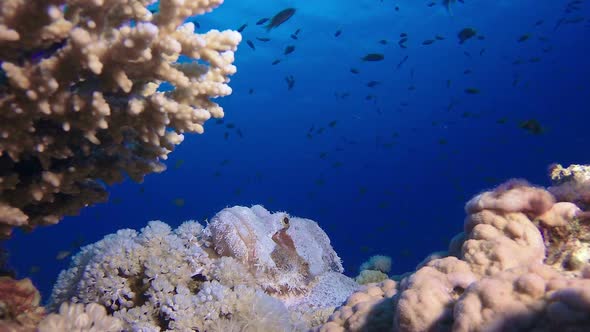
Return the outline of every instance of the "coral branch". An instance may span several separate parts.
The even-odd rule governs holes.
[[[213,30],[203,34],[195,34],[193,23],[181,24],[190,16],[210,12],[223,1],[160,1],[158,13],[152,14],[147,8],[152,0],[113,0],[103,1],[81,0],[15,0],[0,2],[0,63],[4,80],[0,80],[0,236],[9,236],[13,227],[31,228],[56,223],[65,215],[73,215],[85,206],[106,200],[107,196],[104,185],[122,181],[126,175],[136,181],[142,181],[146,174],[164,171],[162,161],[183,139],[183,133],[203,133],[203,123],[211,117],[223,117],[223,109],[210,99],[231,94],[228,77],[236,72],[233,53],[241,39],[239,32]],[[186,56],[189,62],[179,63],[180,55]],[[172,87],[166,91],[161,90],[163,82]]]

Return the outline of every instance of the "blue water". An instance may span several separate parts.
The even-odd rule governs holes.
[[[590,83],[590,3],[579,2],[577,11],[566,13],[567,1],[468,0],[454,5],[451,16],[440,3],[428,8],[428,1],[352,0],[294,1],[229,0],[212,13],[195,19],[202,29],[236,29],[247,22],[236,58],[238,73],[231,78],[232,96],[217,100],[225,108],[224,124],[208,121],[203,135],[189,135],[167,161],[168,171],[147,176],[142,185],[127,181],[110,189],[110,202],[88,208],[54,226],[39,228],[29,234],[18,232],[6,245],[11,253],[11,263],[21,276],[30,276],[46,298],[59,271],[69,265],[69,257],[58,261],[55,256],[62,250],[75,252],[79,244],[89,244],[121,228],[140,228],[156,218],[175,226],[188,219],[203,221],[227,206],[257,204],[317,221],[328,234],[349,275],[357,275],[360,264],[374,254],[391,255],[394,275],[412,270],[430,252],[446,249],[449,239],[462,229],[464,203],[473,195],[512,177],[521,177],[540,185],[549,185],[545,170],[549,163],[587,163]],[[286,7],[298,8],[292,19],[270,32],[254,24],[259,18],[270,17]],[[456,34],[465,27],[473,27],[484,39],[473,38],[460,45]],[[521,121],[536,119],[544,129],[540,135],[520,128]],[[360,61],[368,53],[382,53],[385,58],[377,63]],[[555,25],[560,19],[584,17],[583,22]],[[408,33],[407,50],[398,47],[400,33]],[[446,37],[427,46],[421,43],[437,35]],[[292,74],[295,86],[288,91],[285,77]],[[295,45],[295,52],[285,56],[282,52],[287,45]],[[478,88],[479,94],[466,94],[465,88]],[[264,43],[254,37],[270,37],[271,41]],[[376,87],[367,87],[368,81],[380,81]],[[531,37],[523,42],[516,41],[526,33]],[[253,41],[256,51],[246,45],[246,40]],[[296,41],[289,36],[301,28]],[[407,55],[407,61],[397,70],[398,63]],[[351,68],[359,69],[359,74],[350,73]],[[512,64],[520,58],[524,64]],[[312,126],[312,138],[306,137]]]

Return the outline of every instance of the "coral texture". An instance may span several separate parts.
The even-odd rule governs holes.
[[[358,286],[353,280],[343,275],[340,259],[331,247],[328,237],[314,221],[290,216],[283,212],[271,213],[257,204],[251,208],[238,206],[224,209],[212,218],[206,229],[194,221],[185,222],[175,230],[160,221],[153,221],[139,232],[128,229],[106,236],[103,240],[85,247],[72,260],[71,267],[61,273],[51,296],[49,309],[55,310],[63,302],[102,304],[131,330],[204,331],[250,330],[255,331],[270,330],[303,330],[324,321],[329,313],[343,302]]]
[[[313,329],[315,332],[332,332],[355,331],[390,331],[392,327],[393,317],[393,297],[397,292],[397,285],[395,281],[389,279],[379,283],[372,283],[365,285],[349,297],[344,304],[340,307],[331,315],[326,323]]]
[[[91,303],[86,305],[80,304],[76,304],[62,303],[58,313],[54,313],[49,315],[38,325],[38,332],[59,332],[68,331],[91,332],[118,332],[123,330],[123,323],[118,319],[108,315],[104,307],[95,303]]]
[[[30,279],[15,280],[9,277],[3,276],[0,279],[0,331],[34,331],[36,326],[44,316],[45,312],[43,308],[39,306],[41,297],[39,291],[35,288]]]
[[[590,224],[586,212],[574,204],[580,202],[580,195],[558,196],[557,201],[550,192],[542,188],[532,186],[521,180],[511,180],[494,189],[477,195],[465,205],[467,215],[463,232],[452,239],[447,254],[435,253],[420,264],[415,272],[403,275],[398,283],[388,279],[380,284],[394,283],[388,311],[384,313],[384,304],[370,295],[370,286],[353,295],[330,317],[329,322],[315,329],[321,331],[406,331],[411,332],[434,331],[557,331],[590,331]],[[570,190],[585,187],[569,186]],[[565,202],[567,197],[575,202]]]
[[[586,165],[571,165],[566,168],[559,164],[550,165],[549,174],[553,185],[547,189],[560,201],[563,201],[575,203],[575,204],[586,211],[590,207],[590,166]]]
[[[0,1],[0,236],[8,237],[14,227],[30,228],[56,223],[65,215],[75,214],[84,206],[105,200],[107,195],[103,185],[121,181],[125,175],[140,182],[147,173],[164,171],[162,161],[183,139],[183,133],[203,132],[203,123],[211,117],[223,117],[223,109],[210,99],[231,94],[228,76],[235,73],[234,52],[241,39],[239,32],[212,30],[203,34],[196,34],[194,23],[183,23],[188,17],[210,11],[221,4],[223,0],[160,0],[155,14],[147,8],[153,0],[35,0]]]

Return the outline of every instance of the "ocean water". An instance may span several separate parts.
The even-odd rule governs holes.
[[[129,180],[110,188],[110,202],[83,209],[79,216],[66,218],[56,226],[39,228],[28,234],[18,231],[5,245],[19,277],[30,276],[46,298],[58,273],[70,263],[66,253],[75,253],[81,245],[92,243],[121,228],[143,228],[149,220],[161,220],[175,226],[188,219],[203,221],[227,206],[261,204],[272,211],[288,211],[291,215],[313,219],[325,230],[344,263],[346,275],[355,276],[361,263],[376,253],[393,257],[392,275],[410,271],[429,253],[446,249],[451,237],[462,230],[465,202],[475,194],[516,176],[545,187],[549,184],[545,168],[551,163],[588,163],[590,140],[588,133],[590,92],[590,3],[583,1],[484,0],[453,3],[451,13],[438,1],[349,0],[295,1],[228,0],[211,14],[193,18],[202,32],[212,29],[237,29],[247,23],[236,57],[237,74],[231,78],[232,95],[218,100],[226,113],[223,123],[210,119],[203,135],[186,135],[185,140],[166,162],[168,168],[164,173],[148,175],[141,185]],[[289,7],[296,8],[294,17],[270,32],[255,22]],[[458,34],[465,28],[476,29],[476,36],[460,44]],[[373,53],[384,55],[382,61],[362,61],[363,56]],[[402,32],[407,35],[406,49],[399,46]],[[292,54],[283,54],[288,45],[296,47]],[[287,78],[295,81],[289,90]],[[256,38],[271,38],[265,43]]]

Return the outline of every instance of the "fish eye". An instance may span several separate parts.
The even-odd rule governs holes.
[[[288,226],[289,224],[289,218],[286,216],[285,216],[282,221],[285,226]]]

